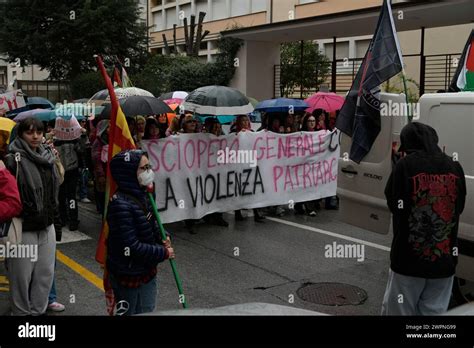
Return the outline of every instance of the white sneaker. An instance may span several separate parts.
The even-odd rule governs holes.
[[[48,305],[48,310],[55,312],[63,312],[65,310],[65,306],[62,304],[57,302],[53,302]]]
[[[90,201],[88,198],[85,198],[81,199],[81,202],[84,203],[91,203],[91,199]]]
[[[313,217],[317,216],[317,215],[316,211],[312,211],[308,214]]]

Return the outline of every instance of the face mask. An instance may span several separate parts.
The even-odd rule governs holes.
[[[147,187],[153,184],[154,180],[154,173],[150,168],[149,170],[142,172],[138,177],[139,184],[142,186]]]

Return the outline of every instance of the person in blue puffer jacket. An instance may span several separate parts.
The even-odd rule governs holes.
[[[152,212],[152,207],[147,194],[147,187],[153,186],[154,174],[150,167],[148,158],[146,153],[140,150],[131,150],[119,153],[110,162],[111,174],[118,187],[108,206],[107,220],[109,225],[109,234],[107,242],[108,251],[106,264],[110,275],[110,280],[116,303],[124,301],[124,307],[128,309],[125,315],[132,315],[154,311],[157,291],[157,282],[156,277],[158,264],[169,258],[174,258],[174,253],[169,238],[162,243],[158,224]]]

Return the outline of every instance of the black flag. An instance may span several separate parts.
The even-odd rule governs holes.
[[[403,70],[403,61],[392,14],[390,1],[384,0],[376,31],[371,41],[367,52],[336,122],[336,127],[352,138],[352,144],[349,158],[358,164],[367,155],[381,130],[380,107],[380,85]]]

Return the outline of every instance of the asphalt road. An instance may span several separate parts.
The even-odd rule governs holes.
[[[225,219],[231,224],[228,228],[200,224],[196,227],[197,235],[191,235],[185,230],[183,222],[164,226],[170,233],[177,256],[176,261],[188,303],[190,308],[212,308],[243,303],[260,302],[284,305],[336,315],[379,315],[388,273],[391,235],[379,235],[339,222],[336,211],[321,210],[316,217],[296,216],[289,210],[283,218],[268,217],[265,223],[254,223],[250,209],[246,221],[236,223],[232,214],[224,214]],[[56,275],[58,301],[66,305],[66,311],[55,315],[106,315],[104,294],[101,288],[102,271],[94,258],[100,226],[100,217],[95,213],[94,204],[81,204],[79,234],[63,230],[64,242],[58,245],[58,257]],[[358,286],[367,292],[367,300],[360,305],[326,306],[304,301],[298,297],[297,291],[304,283],[337,282]],[[174,310],[180,308],[179,298],[169,264],[165,262],[159,265],[159,292],[157,298],[157,310]],[[364,261],[353,258],[326,258],[326,247],[334,244],[364,244]],[[8,288],[3,261],[0,264],[0,314],[9,314]]]

